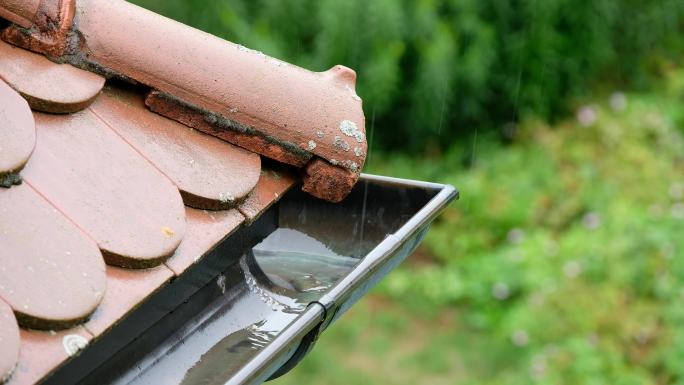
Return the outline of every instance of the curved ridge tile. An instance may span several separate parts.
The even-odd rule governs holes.
[[[19,329],[14,315],[10,306],[0,299],[0,384],[4,383],[10,379],[18,360],[20,343]]]
[[[145,106],[144,97],[130,90],[107,88],[93,105],[92,110],[129,143],[156,166],[177,185],[186,205],[200,209],[221,210],[233,207],[244,199],[258,182],[261,166],[261,161],[259,155],[233,145],[151,112]]]
[[[356,72],[340,65],[323,72],[313,72],[284,62],[173,21],[121,0],[78,0],[77,6],[79,18],[75,28],[81,35],[85,60],[96,66],[103,67],[153,88],[202,114],[219,131],[226,128],[269,139],[266,143],[262,141],[242,141],[250,150],[275,159],[283,158],[283,151],[302,160],[321,159],[303,175],[305,191],[323,199],[339,202],[349,193],[359,177],[368,150],[362,101],[356,93]],[[150,107],[163,113],[166,109],[163,100],[150,98]],[[280,146],[270,146],[274,142]]]
[[[4,178],[7,174],[20,171],[27,162],[34,148],[36,138],[35,131],[35,123],[30,108],[24,99],[8,85],[0,79],[0,186],[6,187],[3,182]]]
[[[0,234],[0,296],[10,304],[22,326],[38,329],[60,329],[69,327],[84,321],[95,309],[103,298],[106,286],[105,267],[101,254],[94,242],[28,185],[0,190]]]
[[[79,111],[89,106],[97,96],[104,85],[105,79],[97,74],[79,69],[68,64],[58,64],[48,60],[45,56],[12,46],[0,40],[0,77],[25,98],[33,109],[53,113],[70,113]]]
[[[144,268],[158,265],[171,255],[178,246],[185,232],[185,214],[183,202],[176,186],[124,141],[90,110],[66,116],[35,113],[38,138],[32,161],[23,172],[24,179],[95,240],[100,248],[107,263],[123,267]]]

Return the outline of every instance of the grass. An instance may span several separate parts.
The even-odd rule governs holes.
[[[459,187],[463,198],[448,208],[438,220],[417,253],[323,335],[314,351],[298,368],[274,384],[324,383],[329,384],[647,384],[684,384],[684,195],[684,141],[681,129],[683,76],[674,76],[660,95],[613,94],[578,107],[578,117],[552,126],[530,119],[519,126],[513,144],[506,146],[480,137],[472,160],[470,144],[441,155],[419,159],[403,156],[375,155],[370,172],[449,183]]]

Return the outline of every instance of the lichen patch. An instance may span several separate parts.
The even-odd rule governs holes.
[[[360,143],[364,141],[365,137],[364,133],[359,130],[357,125],[353,122],[349,120],[343,120],[339,126],[340,131],[349,137],[353,137]]]
[[[350,148],[350,145],[344,140],[339,136],[335,136],[335,138],[333,142],[333,146],[338,149],[347,152],[349,152]]]
[[[358,172],[359,171],[359,167],[357,163],[349,160],[345,160],[343,163],[343,166],[354,172]]]
[[[219,195],[219,199],[221,203],[226,204],[232,203],[235,201],[235,197],[231,193],[227,192],[223,193],[220,193]]]
[[[76,355],[80,351],[84,349],[88,346],[88,341],[83,337],[79,335],[75,334],[71,334],[64,336],[62,341],[63,347],[65,351],[70,357]]]

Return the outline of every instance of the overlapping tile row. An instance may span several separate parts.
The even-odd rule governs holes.
[[[12,375],[15,369],[19,354],[20,346],[19,328],[10,306],[0,299],[0,346],[2,347],[0,350],[0,383],[8,380]]]
[[[240,226],[247,225],[297,182],[288,169],[262,167],[260,156],[154,113],[144,106],[149,87],[106,83],[101,76],[50,61],[43,56],[0,43],[0,180],[4,183],[0,190],[0,383],[29,384],[37,382],[104,333],[176,275],[180,275]]]
[[[261,162],[259,155],[233,146],[206,135],[201,134],[190,128],[153,113],[149,113],[144,103],[144,98],[134,91],[107,88],[90,109],[96,114],[124,139],[145,156],[178,186],[185,204],[194,208],[216,210],[234,207],[245,198],[255,185],[259,177]],[[129,118],[121,121],[121,115]],[[215,161],[223,158],[222,162]]]
[[[0,41],[0,78],[4,79],[28,101],[32,109],[52,113],[64,113],[77,112],[88,106],[95,98],[103,87],[105,81],[103,77],[88,71],[84,71],[67,64],[56,65],[46,58],[35,55],[25,50]]]
[[[362,102],[355,92],[356,73],[348,68],[338,65],[325,72],[312,72],[286,63],[162,17],[122,0],[56,0],[26,1],[22,7],[16,0],[0,0],[0,15],[15,23],[2,32],[2,38],[22,47],[42,53],[57,60],[110,77],[117,77],[147,85],[153,89],[145,102],[152,110],[265,156],[303,168],[304,190],[323,199],[339,201],[349,193],[357,180],[366,158],[367,148]]]
[[[17,174],[26,164],[35,146],[35,126],[29,105],[5,83],[0,80],[0,113],[0,120],[3,126],[0,130],[0,186],[7,187],[20,182]]]

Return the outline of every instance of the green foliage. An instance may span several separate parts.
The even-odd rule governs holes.
[[[678,74],[657,85],[659,94],[646,93],[654,75],[680,56],[683,48],[684,1],[676,0],[355,0],[182,0],[162,2],[137,0],[140,4],[233,41],[320,72],[341,63],[359,71],[358,92],[364,99],[370,138],[375,138],[375,148],[410,150],[439,149],[424,156],[371,153],[369,172],[449,183],[459,187],[464,196],[438,218],[419,252],[382,282],[378,289],[324,334],[313,353],[295,371],[275,383],[387,384],[684,384],[684,259],[680,257],[684,248],[684,135],[684,75]],[[590,94],[603,86],[642,90],[628,96],[625,110],[619,93],[609,99]],[[577,121],[567,119],[568,101],[597,100],[579,111]],[[514,145],[503,145],[498,138],[502,132]]]
[[[423,159],[402,155],[375,157],[371,172],[442,181],[458,186],[463,193],[461,200],[450,206],[432,227],[421,250],[382,282],[376,294],[325,334],[310,359],[279,383],[411,384],[416,383],[475,384],[684,384],[682,361],[684,357],[684,260],[681,256],[684,249],[684,138],[681,122],[681,74],[667,81],[673,89],[666,95],[628,95],[626,108],[620,93],[580,109],[577,121],[565,121],[552,126],[531,119],[520,126],[515,145],[504,149],[494,141],[481,137],[471,168],[460,166],[465,149],[455,147],[441,159]],[[388,326],[384,319],[402,320]]]
[[[565,111],[566,97],[580,95],[601,76],[621,85],[644,85],[654,66],[669,53],[680,52],[683,47],[678,37],[684,30],[684,3],[680,0],[596,0],[578,3],[574,0],[264,0],[180,0],[170,1],[134,0],[139,4],[233,41],[316,71],[326,70],[336,64],[344,64],[358,71],[358,91],[363,98],[367,118],[380,128],[373,134],[380,147],[420,150],[429,145],[443,148],[475,129],[498,132],[525,116],[533,115],[543,118],[557,118]]]

